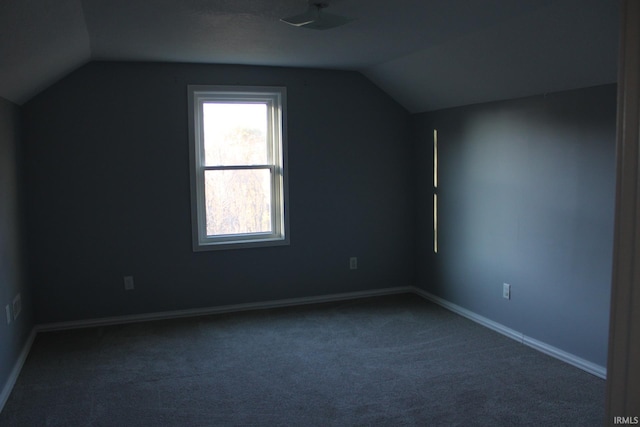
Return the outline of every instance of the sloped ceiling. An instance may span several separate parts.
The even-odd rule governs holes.
[[[241,64],[328,68],[360,71],[413,113],[455,106],[616,82],[619,2],[614,0],[330,0],[330,12],[356,18],[352,23],[331,30],[319,31],[293,27],[280,22],[278,18],[304,12],[307,0],[3,0],[0,4],[0,96],[20,105],[69,72],[91,60],[122,60]]]
[[[0,96],[17,104],[21,104],[54,82],[89,60],[91,56],[90,43],[80,0],[58,0],[54,1],[38,0],[1,0],[0,5]]]

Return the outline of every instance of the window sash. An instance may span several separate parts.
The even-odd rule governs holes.
[[[215,239],[215,241],[254,240],[256,236],[262,236],[259,240],[276,239],[282,234],[282,226],[278,220],[279,210],[276,202],[280,199],[279,195],[275,194],[278,190],[279,184],[278,179],[279,169],[272,165],[252,165],[250,166],[200,166],[198,174],[198,187],[202,193],[202,199],[198,205],[199,210],[198,214],[200,235],[199,236],[200,240],[208,241]],[[232,234],[226,234],[208,235],[206,231],[206,219],[207,215],[206,206],[206,197],[204,197],[205,187],[205,179],[206,171],[225,171],[228,170],[270,170],[270,191],[271,195],[270,212],[270,226],[271,232],[251,232]]]
[[[228,98],[226,91],[223,96],[214,95],[214,93],[207,93],[203,95],[199,95],[197,102],[198,113],[197,132],[198,130],[197,140],[199,147],[198,158],[202,166],[205,166],[205,159],[203,109],[204,104],[212,103],[225,104],[265,104],[267,117],[266,141],[267,149],[267,164],[282,164],[278,141],[281,141],[282,135],[278,133],[279,129],[278,123],[281,123],[279,103],[279,97],[257,97],[251,94],[239,94],[234,98]],[[231,166],[231,164],[222,164],[217,166]]]

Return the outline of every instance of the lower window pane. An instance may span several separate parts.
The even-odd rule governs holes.
[[[252,169],[250,170],[225,170],[205,171],[206,230],[208,236],[214,236],[236,234],[267,233],[272,232],[271,217],[271,204],[270,169]]]

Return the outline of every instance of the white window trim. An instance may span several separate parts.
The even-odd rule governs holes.
[[[289,245],[289,237],[287,175],[286,91],[286,87],[238,86],[188,85],[188,110],[191,192],[192,234],[193,251],[247,248],[284,245]],[[262,168],[271,170],[272,205],[272,233],[253,233],[218,236],[206,236],[206,212],[204,190],[204,180],[205,170],[228,169],[255,169]],[[266,102],[268,106],[268,164],[263,165],[208,167],[204,166],[204,153],[202,111],[201,107],[204,101]]]

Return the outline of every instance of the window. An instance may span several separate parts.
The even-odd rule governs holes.
[[[286,146],[286,88],[276,87],[188,86],[189,106],[192,220],[193,251],[288,244],[288,224],[286,212],[286,170],[285,166]]]

